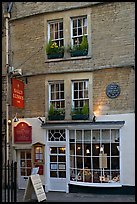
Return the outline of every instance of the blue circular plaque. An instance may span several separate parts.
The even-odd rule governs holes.
[[[115,83],[113,83],[109,84],[106,88],[106,95],[110,98],[112,99],[118,97],[120,93],[120,89],[119,85]]]

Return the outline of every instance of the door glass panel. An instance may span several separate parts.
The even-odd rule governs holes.
[[[21,172],[21,176],[27,176],[31,175],[32,162],[31,159],[31,151],[29,150],[26,151],[24,150],[20,152],[20,164]]]
[[[57,160],[57,156],[50,156],[50,162],[56,162]]]
[[[62,178],[66,178],[66,162],[65,147],[50,147],[50,177]]]

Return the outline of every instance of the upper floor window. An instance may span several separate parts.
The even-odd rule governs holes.
[[[81,81],[73,81],[72,84],[72,105],[73,109],[83,109],[81,108],[85,105],[89,106],[88,88],[88,80],[83,80]]]
[[[71,19],[71,34],[72,42],[72,46],[77,45],[78,45],[82,42],[82,38],[83,36],[87,36],[87,32],[88,34],[87,30],[88,26],[87,25],[87,16],[82,16],[84,17],[75,17]]]
[[[49,85],[49,104],[53,104],[53,105],[55,109],[64,108],[65,106],[64,91],[64,82],[62,81],[57,81],[53,82],[50,82]]]
[[[50,22],[48,28],[49,39],[53,40],[51,41],[57,43],[58,47],[60,47],[64,46],[64,39],[63,26],[63,22],[62,20],[58,20],[60,21]]]

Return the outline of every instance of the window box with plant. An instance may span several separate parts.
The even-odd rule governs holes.
[[[50,104],[50,107],[48,115],[48,119],[51,120],[64,120],[65,118],[65,112],[64,108],[61,108],[55,109],[53,105],[54,104]]]
[[[88,105],[85,104],[82,108],[73,109],[71,113],[72,119],[73,120],[88,120],[89,118],[89,110]]]
[[[82,40],[80,44],[74,44],[73,47],[70,47],[70,53],[71,57],[82,56],[86,56],[88,53],[88,41],[86,36],[84,36],[83,35]]]
[[[64,47],[63,46],[59,47],[57,43],[52,41],[51,39],[50,39],[45,49],[47,54],[48,59],[63,58],[64,56]]]

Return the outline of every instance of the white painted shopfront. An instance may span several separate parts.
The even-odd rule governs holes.
[[[30,175],[21,174],[21,155],[26,158],[28,164],[31,157],[32,163],[31,167],[34,166],[34,158],[33,151],[29,152],[34,144],[39,143],[43,144],[44,150],[43,175],[41,175],[41,179],[46,191],[60,191],[69,192],[69,184],[85,186],[100,186],[104,187],[113,186],[117,187],[124,186],[135,186],[135,121],[134,114],[119,114],[117,115],[98,116],[95,123],[89,122],[78,123],[74,122],[50,123],[45,123],[41,128],[41,125],[37,118],[33,119],[26,118],[25,121],[32,125],[32,143],[24,145],[13,143],[14,151],[14,156],[18,163],[18,188],[25,188],[26,177]],[[26,166],[27,170],[28,166]]]

